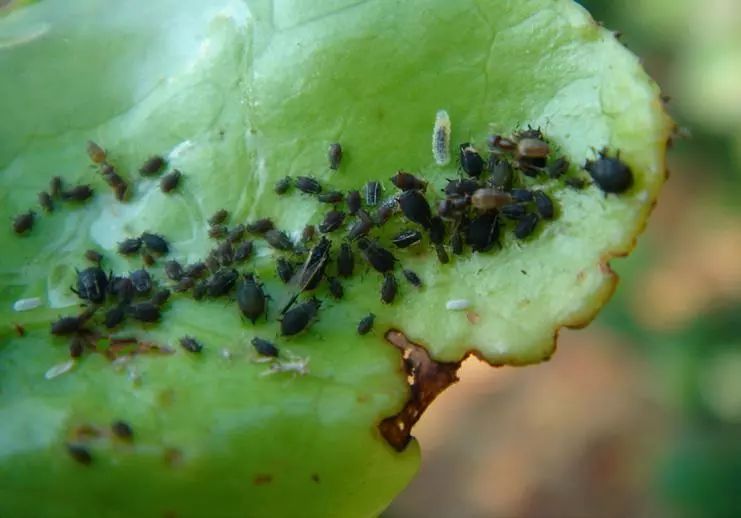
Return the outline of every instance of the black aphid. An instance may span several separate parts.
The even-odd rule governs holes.
[[[399,204],[404,215],[411,221],[421,225],[425,228],[430,228],[431,210],[429,204],[423,194],[415,190],[410,190],[402,193],[399,199]]]
[[[34,223],[35,215],[35,211],[28,211],[28,212],[20,214],[15,217],[13,221],[13,229],[16,234],[22,234],[32,229]]]
[[[49,193],[45,191],[38,192],[38,201],[43,210],[47,212],[53,212],[54,208],[52,197]]]
[[[144,246],[150,251],[159,254],[164,255],[169,252],[169,246],[166,240],[160,235],[154,234],[148,232],[144,232],[140,236]]]
[[[115,420],[111,425],[111,430],[114,435],[120,439],[128,441],[133,439],[134,434],[133,430],[129,424],[121,420]]]
[[[303,243],[312,241],[316,234],[316,227],[313,225],[306,225],[302,231],[301,240]]]
[[[422,286],[422,282],[418,275],[414,271],[407,269],[403,269],[403,275],[412,286],[419,288]]]
[[[449,180],[444,189],[444,193],[448,196],[458,195],[461,196],[473,194],[480,186],[477,180],[471,179],[455,179],[453,180]]]
[[[332,232],[336,230],[341,226],[344,221],[345,217],[345,213],[337,210],[333,210],[326,213],[325,217],[321,224],[318,225],[318,228],[321,233],[328,233]]]
[[[553,162],[548,163],[547,168],[548,175],[552,178],[559,178],[566,173],[569,167],[570,163],[566,157],[560,157]]]
[[[184,275],[188,277],[199,278],[207,272],[207,267],[204,262],[200,262],[193,263],[186,266],[184,270]]]
[[[224,241],[218,245],[212,253],[214,253],[222,266],[230,266],[233,262],[234,256],[234,252],[233,247],[230,241]]]
[[[174,281],[178,281],[184,274],[183,267],[178,261],[174,260],[170,260],[165,263],[164,267],[166,275],[168,278]]]
[[[165,166],[166,162],[164,158],[160,156],[151,156],[139,169],[139,173],[143,176],[150,176],[155,175],[160,173]]]
[[[325,237],[322,237],[319,243],[312,248],[302,268],[298,282],[299,292],[316,288],[324,274],[331,250],[332,242]]]
[[[89,157],[93,163],[98,164],[104,163],[106,160],[106,153],[104,149],[93,141],[89,140],[87,143],[86,150]]]
[[[357,331],[359,335],[364,335],[368,333],[373,327],[375,316],[372,312],[365,317],[360,320],[357,327]]]
[[[339,168],[343,154],[341,145],[338,143],[332,143],[328,149],[328,157],[329,165],[330,169],[335,170]]]
[[[209,271],[213,273],[218,271],[221,267],[220,261],[213,251],[205,258],[205,263]]]
[[[630,188],[633,183],[633,175],[629,166],[619,159],[619,152],[616,157],[608,157],[606,149],[599,152],[599,159],[587,161],[584,168],[591,176],[600,189],[606,193],[621,193]]]
[[[358,241],[358,245],[364,257],[373,268],[379,272],[384,273],[393,269],[396,261],[396,259],[391,252],[383,248],[376,242],[366,238],[362,238]]]
[[[214,239],[219,239],[223,238],[227,235],[228,231],[228,227],[223,224],[217,224],[213,225],[209,225],[208,234],[209,238]]]
[[[445,226],[443,220],[438,216],[433,216],[430,221],[430,226],[429,233],[430,241],[434,244],[442,244],[445,238]]]
[[[133,284],[134,288],[138,294],[145,294],[150,292],[152,288],[152,280],[150,275],[146,269],[140,269],[133,272],[129,276]]]
[[[103,256],[98,252],[94,250],[90,249],[85,251],[84,256],[87,260],[91,262],[96,264],[100,264],[103,258]]]
[[[217,271],[208,282],[207,294],[211,297],[218,297],[224,295],[230,291],[236,282],[239,276],[237,270],[225,268]]]
[[[104,325],[110,329],[115,327],[123,321],[125,317],[126,306],[124,304],[120,304],[106,311],[104,318]]]
[[[103,302],[105,298],[109,279],[99,266],[94,266],[77,272],[76,290],[72,290],[82,299],[98,304]]]
[[[160,319],[161,315],[159,307],[149,302],[140,302],[142,303],[135,304],[128,307],[128,311],[134,319],[144,322],[155,322]]]
[[[392,303],[395,298],[397,291],[397,282],[395,277],[392,272],[388,271],[389,272],[385,272],[384,277],[381,288],[381,301],[386,304]]]
[[[179,170],[176,169],[162,177],[160,181],[160,188],[163,192],[168,193],[176,188],[179,184],[182,174]]]
[[[369,206],[375,206],[378,204],[381,194],[381,186],[380,182],[376,181],[370,181],[364,186],[366,204]]]
[[[245,241],[238,245],[234,252],[234,261],[238,263],[242,263],[250,257],[253,251],[253,246],[254,246],[252,241]]]
[[[357,239],[368,234],[373,227],[373,223],[371,221],[361,218],[353,224],[348,233],[347,238],[352,241]]]
[[[392,243],[399,248],[406,248],[420,242],[422,238],[422,234],[418,231],[414,230],[404,230],[392,238]]]
[[[489,168],[491,175],[488,181],[491,187],[504,191],[508,191],[512,189],[513,179],[513,170],[509,162],[498,158],[493,152],[489,160]]]
[[[135,294],[135,289],[133,283],[129,277],[115,277],[110,281],[109,292],[121,303],[127,304],[132,300]]]
[[[449,256],[445,248],[442,244],[436,244],[435,247],[436,254],[438,258],[438,260],[441,264],[445,264],[449,263]]]
[[[229,230],[228,235],[227,233],[226,239],[232,243],[240,242],[244,236],[246,228],[244,224],[237,224]]]
[[[292,184],[292,179],[287,176],[277,181],[274,187],[274,192],[279,195],[285,194],[290,188]]]
[[[78,202],[85,201],[90,198],[93,194],[93,189],[88,185],[79,185],[67,190],[63,191],[61,194],[63,200]]]
[[[125,182],[112,165],[107,165],[101,169],[101,173],[102,177],[110,187],[115,188],[121,185],[125,185]]]
[[[533,201],[533,192],[527,189],[513,189],[511,193],[512,199],[516,202],[528,202]]]
[[[152,255],[147,251],[146,251],[142,253],[142,258],[143,262],[146,266],[150,266],[150,267],[154,265],[156,261],[153,255]]]
[[[346,203],[348,208],[348,212],[353,215],[361,208],[361,199],[359,191],[355,190],[348,191],[346,198]]]
[[[585,179],[576,177],[577,178],[568,178],[565,180],[565,184],[571,188],[576,190],[580,190],[584,188],[586,185]]]
[[[544,219],[549,220],[554,217],[554,205],[552,199],[543,191],[538,190],[534,192],[534,197],[535,205],[540,215]]]
[[[285,233],[277,229],[273,229],[266,232],[264,236],[269,245],[276,249],[284,251],[289,251],[293,249],[293,244],[290,239]]]
[[[169,299],[171,294],[170,290],[166,288],[159,289],[152,297],[151,302],[156,305],[160,306],[164,305]]]
[[[291,336],[299,333],[308,327],[316,315],[322,303],[317,298],[313,298],[308,301],[300,304],[289,310],[284,314],[281,323],[281,335],[286,336]]]
[[[483,171],[484,167],[484,162],[481,156],[473,146],[469,143],[464,143],[459,146],[459,158],[461,167],[467,175],[474,177],[479,177]]]
[[[338,275],[345,278],[348,278],[352,276],[354,268],[354,256],[351,247],[348,243],[341,243],[340,250],[338,255],[337,264]]]
[[[527,214],[527,207],[522,204],[512,204],[504,206],[500,210],[501,214],[508,219],[519,220]]]
[[[342,202],[344,200],[344,196],[342,192],[338,191],[329,191],[321,193],[317,196],[318,201],[324,203],[334,204]]]
[[[426,190],[427,182],[417,177],[410,173],[403,171],[399,171],[391,178],[391,182],[398,188],[405,191],[408,190]]]
[[[316,180],[310,177],[304,176],[298,176],[296,179],[295,184],[298,189],[304,193],[309,194],[319,194],[322,190],[320,183]]]
[[[192,288],[195,283],[194,279],[190,277],[182,277],[173,288],[176,293],[180,293],[185,292]]]
[[[215,225],[224,223],[227,218],[229,214],[227,210],[223,209],[218,209],[208,220],[209,225]]]
[[[264,234],[269,231],[275,228],[274,224],[272,220],[268,218],[262,218],[246,225],[246,230],[251,233],[256,234]]]
[[[84,351],[84,347],[85,343],[83,339],[78,336],[74,336],[71,340],[69,346],[69,353],[71,358],[77,358],[81,357]]]
[[[330,293],[335,299],[342,299],[344,295],[344,290],[341,282],[335,277],[328,277],[328,285]]]
[[[91,464],[93,460],[92,454],[90,452],[88,448],[82,445],[67,443],[66,447],[68,454],[77,462],[81,464],[86,466]]]
[[[189,336],[186,336],[179,339],[179,342],[182,348],[187,351],[193,353],[199,353],[203,350],[203,345],[194,338]]]
[[[287,284],[291,279],[295,273],[295,269],[292,263],[284,258],[280,257],[276,260],[276,271],[278,275],[282,282]]]
[[[58,176],[54,176],[50,181],[49,190],[50,195],[54,198],[60,196],[63,187],[62,178]]]
[[[514,233],[518,239],[522,239],[526,238],[532,234],[536,227],[539,219],[537,215],[533,213],[530,213],[521,218],[515,228]]]
[[[193,286],[192,296],[194,300],[199,300],[203,299],[206,295],[208,290],[209,282],[206,280],[201,280]]]
[[[453,232],[450,243],[451,245],[451,250],[454,255],[462,255],[464,250],[463,234],[458,228]]]
[[[272,357],[276,357],[279,355],[279,351],[277,347],[272,343],[267,340],[258,337],[254,337],[251,341],[251,343],[259,355],[263,356]]]
[[[51,323],[51,334],[59,336],[67,335],[75,333],[79,331],[84,322],[79,316],[69,316],[67,317],[62,317]]]
[[[142,245],[142,240],[139,238],[128,238],[118,243],[117,248],[119,254],[126,255],[131,255],[137,253],[140,249]]]
[[[481,252],[489,250],[499,238],[499,218],[495,212],[485,212],[471,220],[469,224],[466,238],[466,242],[471,246],[473,250]]]

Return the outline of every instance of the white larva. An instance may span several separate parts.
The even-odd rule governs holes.
[[[67,361],[53,366],[47,370],[44,376],[47,380],[53,379],[71,370],[76,364],[75,360],[71,359]]]
[[[439,165],[447,165],[450,161],[450,145],[451,123],[447,111],[443,110],[439,110],[436,114],[435,122],[432,137],[432,152],[435,162]]]
[[[17,300],[13,305],[13,309],[18,312],[31,310],[36,308],[41,305],[41,299],[38,297],[34,297],[32,298],[26,298]]]
[[[469,308],[471,305],[470,301],[465,299],[451,299],[446,302],[446,309],[453,311],[461,311]]]

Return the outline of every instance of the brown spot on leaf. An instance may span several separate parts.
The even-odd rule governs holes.
[[[254,477],[253,481],[253,485],[265,485],[271,483],[273,479],[272,475],[268,474],[258,474]]]
[[[401,411],[397,414],[383,420],[379,425],[379,429],[382,435],[391,446],[398,451],[403,451],[410,441],[412,428],[435,398],[450,385],[458,381],[457,372],[460,367],[461,362],[449,363],[443,363],[432,360],[424,347],[408,340],[404,334],[396,330],[389,330],[384,337],[393,345],[401,350],[403,363],[410,389],[410,397]]]
[[[21,324],[15,323],[14,324],[14,328],[16,333],[19,337],[23,337],[25,334],[25,329]]]

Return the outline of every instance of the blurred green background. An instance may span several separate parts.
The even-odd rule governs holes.
[[[631,258],[613,261],[612,266],[622,276],[618,291],[600,316],[586,330],[562,332],[558,352],[550,362],[535,367],[491,369],[472,358],[461,371],[462,381],[439,398],[414,431],[423,446],[423,465],[419,476],[386,513],[386,518],[425,516],[570,518],[575,517],[741,517],[741,193],[741,0],[625,0],[621,2],[592,0],[581,3],[608,28],[622,32],[621,41],[638,56],[669,98],[667,107],[681,129],[668,158],[671,175],[648,226]]]

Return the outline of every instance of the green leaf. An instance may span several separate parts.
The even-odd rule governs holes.
[[[663,182],[665,145],[673,126],[662,110],[658,91],[634,57],[572,1],[301,2],[164,0],[103,3],[93,0],[37,3],[7,11],[0,19],[0,156],[0,215],[5,220],[36,205],[36,194],[58,173],[68,184],[91,183],[97,194],[85,205],[60,204],[52,214],[39,213],[30,234],[18,238],[9,227],[0,233],[4,253],[0,281],[0,514],[11,516],[135,515],[220,516],[366,516],[378,514],[415,474],[420,456],[415,442],[398,452],[380,434],[377,424],[400,411],[411,395],[399,354],[384,338],[386,330],[397,328],[439,362],[459,362],[471,351],[493,364],[529,364],[549,358],[559,326],[586,324],[615,288],[607,259],[630,251]],[[343,192],[379,178],[391,194],[389,178],[398,168],[417,172],[429,181],[431,198],[457,171],[457,165],[437,166],[430,151],[432,124],[439,108],[451,114],[453,145],[468,140],[483,150],[490,130],[508,134],[529,124],[541,127],[554,147],[577,167],[606,145],[634,170],[635,186],[625,194],[605,196],[594,185],[580,192],[551,179],[541,185],[557,203],[557,218],[521,243],[505,231],[500,250],[463,256],[441,266],[429,245],[398,256],[424,280],[421,291],[401,282],[396,303],[380,304],[378,274],[362,272],[346,283],[344,301],[332,301],[323,285],[316,294],[324,301],[318,322],[302,335],[277,341],[284,354],[309,359],[307,375],[267,374],[269,366],[256,362],[249,342],[253,336],[276,337],[278,310],[291,294],[274,276],[274,253],[261,242],[250,265],[273,297],[268,322],[243,322],[234,304],[221,299],[198,302],[176,294],[158,326],[128,324],[116,334],[172,348],[173,354],[139,353],[112,360],[90,350],[63,375],[46,380],[49,368],[68,362],[67,340],[49,336],[49,324],[59,315],[76,315],[79,301],[69,289],[89,247],[104,253],[106,269],[125,273],[141,263],[115,254],[117,242],[145,231],[161,232],[172,242],[170,257],[192,263],[211,249],[206,220],[218,208],[230,209],[232,223],[268,217],[295,236],[307,222],[318,223],[327,209],[297,192],[278,198],[271,187],[281,176],[309,174]],[[105,146],[110,160],[133,186],[131,200],[119,204],[84,153],[88,138]],[[136,170],[152,154],[162,154],[185,175],[176,193],[162,194],[156,180],[141,179]],[[338,172],[327,168],[327,145],[339,141],[346,152]],[[75,461],[64,444],[82,442],[93,457],[89,466]],[[200,356],[183,351],[176,341],[188,333],[206,345]],[[120,418],[133,426],[133,442],[112,435],[109,424]],[[373,333],[358,337],[355,324],[370,311],[378,315]],[[29,312],[13,312],[14,300],[39,296],[43,306]],[[449,299],[466,299],[471,309],[455,313],[445,308]],[[384,240],[403,225],[394,222],[380,234]],[[160,260],[154,274],[164,280]]]

